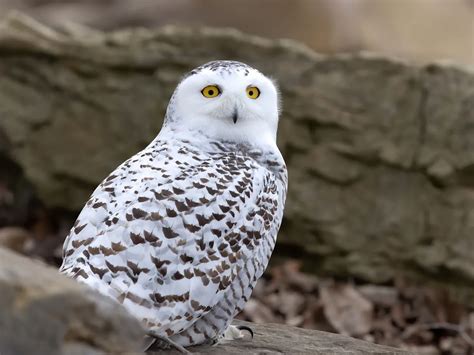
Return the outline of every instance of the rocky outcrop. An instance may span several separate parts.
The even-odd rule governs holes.
[[[119,305],[113,301],[80,284],[61,275],[55,269],[1,248],[0,250],[0,355],[30,354],[46,355],[65,354],[141,353],[142,353],[144,331],[140,324]],[[190,350],[194,353],[237,354],[247,353],[252,354],[262,353],[293,354],[381,354],[388,355],[409,354],[404,351],[382,346],[335,334],[295,328],[282,325],[258,325],[245,322],[240,322],[252,327],[255,333],[254,340],[239,340],[211,347],[195,347]]]
[[[285,220],[276,254],[290,253],[306,260],[306,267],[320,272],[353,276],[374,281],[386,281],[401,273],[419,276],[447,284],[465,292],[474,292],[474,81],[472,69],[440,64],[416,66],[392,59],[366,55],[322,57],[296,42],[257,38],[231,30],[204,29],[196,30],[168,27],[152,31],[139,29],[105,33],[70,26],[61,33],[17,15],[5,20],[0,32],[0,150],[20,167],[44,203],[77,211],[99,181],[119,163],[145,146],[158,132],[169,97],[183,73],[209,60],[219,58],[245,61],[277,79],[282,93],[283,110],[278,141],[289,167],[290,187]]]
[[[113,301],[80,284],[61,275],[54,269],[40,262],[29,259],[0,248],[0,354],[5,355],[28,354],[50,355],[61,354],[96,354],[140,351],[143,346],[143,330],[139,322]]]

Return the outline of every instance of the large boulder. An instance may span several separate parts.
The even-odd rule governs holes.
[[[257,38],[232,30],[167,27],[153,31],[140,29],[106,33],[70,26],[61,31],[55,31],[16,14],[6,19],[0,29],[0,138],[0,151],[22,169],[44,203],[78,211],[97,183],[121,162],[145,146],[158,132],[169,97],[183,74],[194,67],[212,59],[234,59],[249,63],[278,80],[283,100],[283,111],[280,125],[279,144],[289,166],[290,186],[284,224],[277,249],[278,254],[293,254],[307,261],[306,266],[319,272],[353,276],[382,283],[401,273],[429,278],[471,293],[474,289],[474,76],[472,69],[445,64],[413,65],[394,59],[365,55],[320,56],[302,45],[291,41]]]
[[[140,351],[143,346],[144,331],[139,322],[114,301],[99,294],[91,289],[61,275],[54,269],[41,263],[0,248],[0,355],[29,354],[51,355],[62,354],[96,354]]]

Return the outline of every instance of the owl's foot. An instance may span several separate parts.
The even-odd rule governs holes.
[[[249,327],[244,325],[240,325],[235,327],[237,328],[237,329],[242,331],[243,330],[248,331],[251,337],[252,340],[254,336],[254,334],[253,330]]]
[[[254,336],[254,334],[253,330],[249,327],[244,325],[240,325],[236,326],[230,325],[226,330],[223,335],[222,341],[223,340],[233,340],[240,339],[244,338],[244,333],[241,331],[248,331],[251,336],[252,340]]]
[[[146,351],[154,349],[157,349],[168,350],[173,348],[184,354],[192,354],[182,346],[173,341],[167,337],[159,334],[155,331],[151,329],[147,331],[147,335],[155,340],[144,350]]]

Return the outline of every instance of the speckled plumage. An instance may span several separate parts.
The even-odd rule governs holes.
[[[122,164],[99,185],[80,214],[64,244],[64,261],[60,271],[119,301],[149,328],[184,346],[202,343],[220,337],[248,299],[257,281],[263,273],[271,256],[282,219],[287,185],[286,166],[275,144],[257,144],[240,138],[234,140],[219,133],[207,134],[205,129],[188,129],[179,110],[169,107],[164,127],[155,140],[146,148]],[[206,70],[216,71],[225,80],[243,75],[253,69],[241,63],[229,62],[212,62]],[[218,106],[219,117],[226,117],[224,107]],[[202,66],[183,79],[200,73]],[[246,108],[235,103],[239,110],[244,113]]]

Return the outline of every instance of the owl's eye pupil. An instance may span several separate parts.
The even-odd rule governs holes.
[[[253,96],[254,92],[253,94],[253,91],[249,91],[249,95],[252,96]]]
[[[214,91],[213,90],[209,90],[208,93],[210,95],[214,95]]]

